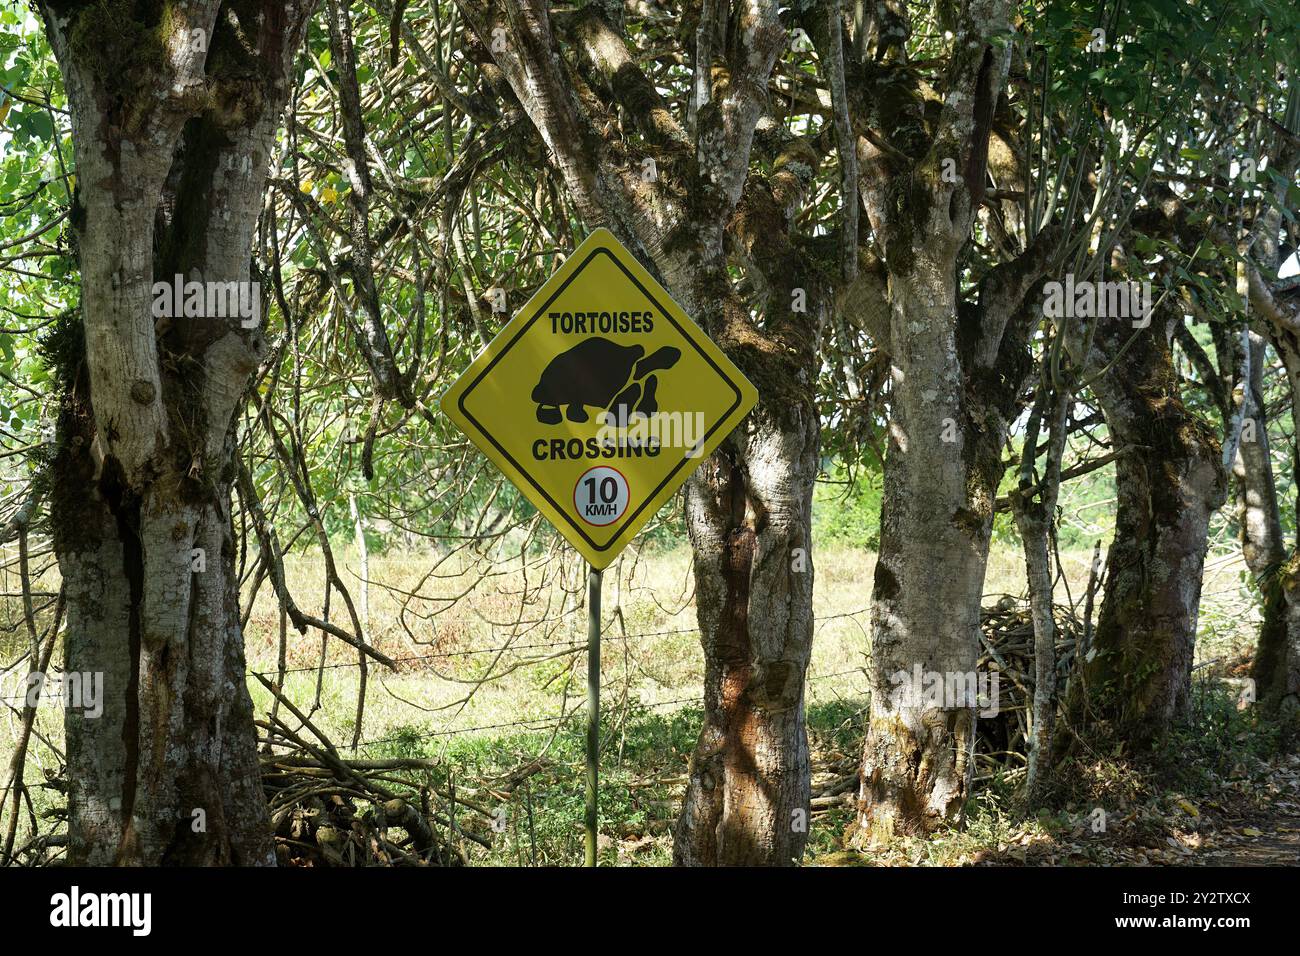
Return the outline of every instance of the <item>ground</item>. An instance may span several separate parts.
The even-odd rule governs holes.
[[[458,795],[461,848],[470,864],[572,864],[581,859],[585,672],[585,610],[578,605],[583,568],[573,563],[550,586],[531,593],[520,612],[518,562],[487,577],[451,571],[433,553],[393,551],[371,555],[369,600],[370,642],[399,662],[394,674],[372,664],[360,746],[352,751],[358,671],[355,652],[331,640],[326,668],[319,670],[320,636],[287,631],[285,693],[348,757],[420,759],[427,764],[408,777]],[[809,863],[826,865],[1217,864],[1300,863],[1300,757],[1278,753],[1267,727],[1224,679],[1241,672],[1255,624],[1240,608],[1253,606],[1232,556],[1215,557],[1207,570],[1194,721],[1172,767],[1134,767],[1120,755],[1104,755],[1080,775],[1077,792],[1060,794],[1059,811],[1027,819],[1016,803],[1022,768],[983,756],[965,828],[867,854],[843,852],[862,730],[872,554],[833,543],[816,553],[818,628],[809,683],[808,715],[814,762],[814,800]],[[654,865],[671,861],[671,831],[700,719],[701,656],[695,634],[688,552],[679,546],[632,553],[606,575],[603,674],[601,858],[605,864]],[[268,588],[262,588],[247,626],[250,668],[276,678],[280,620]],[[1024,572],[1013,546],[999,545],[990,564],[987,604],[1024,593]],[[289,563],[289,584],[301,605],[318,614],[307,596],[322,594],[319,560],[298,556]],[[1082,604],[1092,549],[1065,552],[1068,579],[1057,599]],[[40,743],[29,757],[29,781],[58,766],[49,745]],[[38,730],[56,747],[63,736],[58,710],[41,709]],[[53,788],[35,790],[35,809],[57,817],[62,796]],[[342,572],[356,599],[360,593],[358,555],[342,553]],[[0,759],[6,766],[16,720],[11,710],[0,738]],[[257,680],[249,680],[259,714],[271,708],[271,696]],[[1096,809],[1105,811],[1105,829],[1097,829]],[[412,591],[442,599],[411,599]],[[330,616],[343,613],[336,597]],[[11,677],[4,696],[17,693]]]

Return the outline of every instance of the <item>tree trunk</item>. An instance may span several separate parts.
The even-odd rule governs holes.
[[[739,349],[731,353],[759,388],[760,404],[739,429],[699,470],[688,485],[686,520],[694,554],[697,613],[705,662],[704,723],[691,760],[687,790],[674,836],[674,862],[678,865],[792,865],[801,860],[810,826],[810,764],[805,722],[805,681],[814,634],[811,517],[813,487],[819,471],[820,422],[812,388],[829,291],[803,260],[769,231],[760,236],[748,229],[754,220],[742,213],[737,227],[749,252],[769,267],[765,273],[778,277],[768,297],[769,329],[783,347],[771,350]],[[772,313],[790,300],[794,287],[805,291],[810,310],[788,323]],[[700,315],[727,315],[739,307],[730,297],[706,307],[698,280],[691,296]],[[721,327],[710,331],[725,342]],[[780,258],[785,268],[770,268]]]
[[[70,708],[66,717],[70,795],[70,858],[75,864],[228,864],[274,863],[255,745],[252,704],[246,689],[227,480],[205,487],[172,471],[141,495],[108,481],[95,483],[84,432],[75,432],[76,415],[69,406],[63,414],[65,449],[55,466],[55,545],[68,592],[67,673],[103,673],[104,711],[96,720]]]
[[[1256,683],[1257,698],[1267,710],[1288,720],[1300,719],[1300,547],[1294,547],[1288,556],[1283,547],[1281,562],[1269,566],[1264,581],[1265,615],[1252,675]],[[1273,341],[1287,371],[1293,420],[1300,411],[1300,333],[1279,327],[1274,330]],[[1276,556],[1277,549],[1269,548],[1254,558],[1261,564],[1268,555]],[[1248,454],[1247,442],[1242,442],[1242,455]],[[1263,428],[1262,420],[1256,427],[1257,438]],[[1268,537],[1256,534],[1257,538],[1268,541]],[[1260,525],[1267,528],[1267,518]]]
[[[971,780],[976,714],[974,697],[936,701],[905,690],[916,669],[945,681],[974,674],[979,651],[979,611],[1007,421],[980,386],[965,379],[957,338],[955,248],[946,258],[920,261],[910,276],[892,276],[891,346],[894,362],[889,446],[885,464],[880,543],[873,590],[871,706],[862,768],[857,842],[886,842],[896,834],[930,832],[944,821],[960,821]]]
[[[80,324],[65,330],[58,360],[65,384],[51,506],[55,548],[68,595],[67,672],[103,675],[103,714],[96,718],[67,710],[70,861],[81,864],[274,864],[274,856],[261,786],[239,618],[230,509],[237,410],[262,351],[259,296],[250,276],[252,238],[292,60],[304,29],[310,4],[231,5],[210,2],[185,5],[49,5],[43,13],[64,76],[72,117],[79,188],[74,215],[82,275]],[[176,314],[153,288],[177,275],[202,283],[221,283],[222,306],[205,295],[195,314]]]
[[[1272,686],[1279,668],[1285,660],[1287,603],[1283,588],[1279,586],[1277,573],[1287,556],[1269,444],[1263,387],[1263,370],[1266,357],[1267,339],[1252,331],[1249,337],[1249,379],[1234,385],[1245,390],[1242,413],[1245,423],[1233,466],[1236,517],[1243,558],[1262,595],[1262,619],[1252,674],[1257,693],[1263,688]],[[1220,347],[1219,368],[1230,368],[1225,349]]]
[[[1027,804],[1035,807],[1043,792],[1050,762],[1057,702],[1054,604],[1050,554],[1060,483],[1062,457],[1066,449],[1068,412],[1073,401],[1072,390],[1061,375],[1053,376],[1051,357],[1046,357],[1035,403],[1026,430],[1017,488],[1010,500],[1024,551],[1033,628],[1034,674],[1025,789]],[[1035,487],[1035,464],[1038,456],[1040,431],[1044,418],[1048,423],[1044,477]]]
[[[1300,87],[1291,84],[1285,116],[1286,130],[1277,129],[1270,158],[1273,182],[1266,202],[1262,202],[1246,246],[1251,255],[1243,261],[1249,309],[1269,324],[1272,342],[1286,369],[1293,423],[1300,412],[1300,306],[1294,293],[1285,293],[1266,276],[1277,276],[1289,251],[1279,241],[1284,232],[1283,215],[1289,204],[1288,189],[1300,164],[1300,153],[1295,136],[1300,130]],[[1266,709],[1292,723],[1300,721],[1300,542],[1295,543],[1287,560],[1268,575],[1265,587],[1269,602],[1254,671],[1258,699]],[[1280,600],[1284,608],[1275,607]]]
[[[692,262],[667,272],[676,292],[758,388],[760,404],[688,484],[686,518],[694,553],[697,612],[705,661],[704,722],[690,765],[686,796],[675,832],[674,860],[677,865],[791,865],[801,861],[811,822],[810,762],[805,723],[805,686],[814,633],[811,519],[813,489],[819,470],[820,419],[815,394],[822,338],[836,294],[832,272],[790,241],[791,220],[809,191],[815,164],[805,162],[804,143],[795,141],[780,152],[767,179],[749,181],[731,224],[732,251],[764,294],[762,335],[748,321],[748,305],[738,300],[727,277],[720,230],[705,247],[710,268]]]
[[[1100,319],[1091,368],[1110,368],[1092,385],[1102,406],[1116,453],[1117,510],[1115,536],[1108,555],[1105,591],[1089,662],[1085,660],[1070,710],[1075,731],[1105,732],[1142,749],[1158,739],[1187,712],[1209,521],[1227,497],[1219,443],[1211,431],[1184,407],[1166,333],[1157,316],[1150,328],[1135,331],[1126,320]]]
[[[902,95],[910,81],[906,70],[885,65],[864,66],[887,139],[907,155],[862,140],[859,148],[867,213],[888,269],[889,322],[877,335],[880,348],[890,356],[891,402],[880,541],[872,598],[870,709],[861,773],[858,814],[848,837],[857,845],[887,841],[897,834],[922,833],[961,819],[973,772],[980,604],[1005,437],[1030,363],[1026,337],[1037,316],[1022,305],[1059,245],[1060,229],[1043,230],[1019,255],[984,274],[976,303],[960,300],[957,265],[984,193],[990,133],[1012,46],[998,38],[1011,31],[1008,4],[990,0],[966,4],[958,29],[943,107],[928,142],[921,95]],[[913,684],[918,671],[924,684],[944,686],[941,696]]]
[[[787,410],[780,420],[766,407],[751,415],[745,434],[703,465],[689,486],[687,518],[694,553],[697,611],[706,663],[704,724],[691,763],[687,791],[675,835],[674,862],[679,865],[768,865],[798,863],[807,840],[810,802],[810,768],[804,709],[805,676],[810,657],[813,627],[811,543],[811,492],[818,469],[818,419],[809,403]]]

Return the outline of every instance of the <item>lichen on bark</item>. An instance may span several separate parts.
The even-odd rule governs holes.
[[[149,116],[161,100],[157,92],[158,78],[168,72],[164,38],[166,3],[137,0],[95,0],[89,3],[69,5],[69,22],[66,28],[69,51],[76,65],[92,79],[111,125],[128,137],[138,136],[147,124]]]

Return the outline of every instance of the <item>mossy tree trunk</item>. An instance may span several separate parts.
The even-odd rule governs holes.
[[[730,23],[708,4],[716,21],[699,25],[703,59],[696,67],[694,126],[688,133],[633,59],[619,21],[590,3],[576,17],[552,18],[539,0],[507,0],[497,3],[460,5],[480,39],[486,68],[501,75],[528,115],[586,225],[608,227],[641,258],[759,388],[760,405],[691,480],[686,519],[691,537],[705,672],[705,715],[675,836],[674,861],[680,865],[790,865],[801,857],[808,835],[810,768],[804,721],[804,686],[813,635],[810,521],[812,490],[818,467],[818,422],[814,398],[821,331],[834,298],[830,280],[790,239],[818,161],[807,144],[775,137],[764,144],[767,175],[750,170],[756,128],[768,105],[767,83],[776,57],[789,39],[776,2],[756,0],[735,5]],[[751,286],[764,290],[757,322],[727,273],[732,266],[743,268]],[[636,135],[618,135],[623,123]]]
[[[809,833],[811,766],[805,724],[805,680],[811,654],[813,623],[812,492],[819,469],[819,421],[812,391],[820,335],[829,317],[833,282],[788,241],[782,208],[794,208],[809,180],[795,171],[788,154],[778,159],[769,191],[765,183],[748,189],[733,224],[737,245],[755,274],[764,278],[767,339],[780,350],[741,349],[736,358],[759,388],[760,402],[745,426],[696,473],[687,489],[687,522],[694,555],[697,612],[705,661],[704,723],[691,761],[683,807],[675,830],[674,861],[679,865],[787,865],[800,861]],[[700,316],[731,316],[729,321],[711,323],[714,334],[725,340],[727,326],[741,328],[732,296],[707,299],[708,288],[722,288],[698,279],[691,297]],[[786,312],[796,294],[805,296],[808,313]]]
[[[1226,501],[1226,481],[1220,444],[1210,428],[1184,406],[1169,344],[1170,323],[1182,318],[1158,313],[1146,329],[1135,329],[1129,319],[1099,318],[1092,351],[1079,361],[1089,369],[1105,371],[1093,385],[1102,407],[1116,454],[1117,528],[1108,554],[1103,601],[1091,650],[1071,691],[1070,724],[1078,736],[1123,739],[1136,750],[1155,744],[1187,712],[1210,517]]]
[[[1268,711],[1293,723],[1300,720],[1300,546],[1294,546],[1288,554],[1284,549],[1281,561],[1269,567],[1264,577],[1264,592],[1266,596],[1266,613],[1260,636],[1253,672],[1258,700]],[[1300,413],[1300,303],[1293,301],[1288,308],[1278,304],[1277,316],[1289,315],[1291,327],[1276,323],[1273,339],[1287,373],[1293,418]]]
[[[1248,244],[1250,255],[1245,264],[1250,309],[1267,323],[1272,341],[1287,374],[1293,422],[1300,413],[1300,294],[1283,288],[1273,280],[1292,249],[1283,243],[1284,229],[1283,210],[1288,208],[1290,186],[1300,166],[1300,88],[1292,86],[1286,114],[1288,129],[1277,131],[1272,144],[1270,166],[1274,173],[1267,201],[1255,221]],[[1271,604],[1281,601],[1283,607],[1266,607],[1266,628],[1262,631],[1253,675],[1260,704],[1293,725],[1300,723],[1300,542],[1293,542],[1285,560],[1266,577],[1265,590]]]
[[[63,75],[72,117],[78,187],[74,216],[81,268],[81,329],[71,334],[84,345],[84,358],[61,370],[67,385],[60,417],[52,509],[55,548],[67,590],[67,670],[104,674],[104,709],[96,720],[70,709],[66,717],[70,795],[70,860],[84,864],[272,864],[274,857],[259,773],[252,708],[246,685],[230,515],[237,411],[263,350],[258,308],[235,314],[158,317],[152,285],[180,274],[188,281],[240,284],[250,304],[251,248],[274,136],[312,3],[104,2],[47,2],[41,11]]]
[[[861,62],[856,84],[867,103],[863,110],[893,149],[881,149],[878,138],[858,140],[865,204],[887,271],[888,317],[872,334],[891,361],[892,396],[878,560],[873,590],[871,701],[853,840],[859,844],[887,841],[899,833],[924,833],[961,818],[971,780],[976,711],[974,696],[940,700],[900,691],[899,674],[973,675],[978,657],[980,605],[1005,433],[1020,408],[1018,393],[1030,366],[1025,336],[1037,318],[1023,303],[1055,252],[1059,231],[1046,229],[1018,256],[993,269],[981,282],[976,302],[963,301],[958,289],[959,261],[984,192],[994,110],[1010,59],[1010,4],[996,0],[975,0],[962,11],[941,111],[933,123],[927,119],[922,94],[900,48]],[[879,43],[898,43],[897,26],[874,31]]]

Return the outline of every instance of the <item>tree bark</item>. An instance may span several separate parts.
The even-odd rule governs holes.
[[[977,461],[978,446],[953,424],[965,420],[963,385],[956,343],[957,316],[955,255],[943,261],[926,261],[911,277],[893,277],[892,347],[896,360],[878,556],[873,591],[871,706],[862,768],[860,825],[871,840],[886,841],[897,833],[926,833],[942,821],[959,819],[971,782],[975,705],[937,707],[898,691],[898,675],[911,675],[918,664],[924,673],[973,673],[977,660],[980,600],[997,482],[999,441],[992,446],[994,461]]]
[[[460,6],[534,124],[586,224],[607,226],[663,280],[673,295],[759,387],[760,405],[691,480],[686,517],[693,546],[699,621],[705,660],[705,716],[675,837],[674,860],[680,865],[787,865],[800,859],[807,837],[810,782],[803,700],[812,636],[811,494],[817,470],[818,419],[813,398],[820,332],[832,298],[815,269],[786,240],[813,173],[800,154],[774,158],[772,175],[752,180],[749,168],[755,128],[766,107],[768,75],[787,38],[774,1],[750,0],[735,7],[727,81],[712,84],[713,62],[698,63],[691,134],[682,129],[630,55],[621,29],[592,4],[566,23],[563,47],[543,3],[508,0],[500,4]],[[754,284],[767,287],[764,321],[755,324],[728,277],[728,228],[745,192],[734,239]],[[634,139],[609,139],[621,120],[635,129],[665,173],[648,181]],[[791,314],[791,289],[805,289],[808,311]],[[699,26],[706,38],[722,33],[722,21]],[[563,61],[565,46],[574,54],[572,73]],[[492,44],[493,31],[503,29],[507,42]]]
[[[1273,345],[1282,360],[1287,375],[1293,422],[1300,411],[1300,295],[1276,288],[1269,277],[1277,275],[1285,258],[1283,244],[1283,212],[1290,204],[1289,187],[1300,164],[1300,145],[1297,140],[1300,123],[1300,88],[1293,84],[1288,95],[1285,132],[1279,129],[1273,138],[1270,163],[1274,179],[1254,221],[1248,243],[1249,256],[1243,261],[1248,307],[1269,325]],[[1262,633],[1254,672],[1258,699],[1269,711],[1293,725],[1300,721],[1300,543],[1293,545],[1288,558],[1267,577],[1266,592],[1272,601],[1282,600],[1286,606],[1270,621],[1266,615],[1267,632]]]
[[[804,709],[805,676],[810,657],[812,627],[811,490],[819,468],[817,453],[818,423],[812,403],[800,403],[776,419],[770,406],[754,412],[744,435],[707,461],[689,486],[687,518],[694,553],[697,611],[705,657],[705,720],[691,761],[686,794],[675,832],[674,862],[679,865],[766,865],[798,863],[807,840],[810,808],[810,768]]]
[[[1270,712],[1290,722],[1300,719],[1300,547],[1296,547],[1277,564],[1269,565],[1264,577],[1265,615],[1252,675],[1256,683],[1257,700]],[[1293,417],[1300,412],[1300,319],[1292,318],[1293,329],[1277,324],[1272,339],[1287,372]],[[1270,549],[1255,558],[1258,564],[1276,550]],[[1243,442],[1242,454],[1248,454],[1247,443]],[[1293,307],[1292,316],[1300,316],[1300,310]]]
[[[1010,497],[1024,552],[1033,626],[1034,676],[1025,790],[1028,805],[1035,806],[1044,789],[1050,763],[1057,702],[1054,600],[1050,553],[1061,475],[1061,465],[1066,445],[1067,419],[1074,394],[1060,373],[1054,375],[1051,356],[1044,357],[1042,378],[1026,432],[1017,490]],[[1043,480],[1035,486],[1035,464],[1038,454],[1040,430],[1045,418],[1049,427]]]
[[[67,87],[77,164],[78,198],[74,216],[82,273],[80,326],[67,330],[61,370],[65,382],[51,505],[54,543],[68,596],[67,671],[103,674],[104,708],[97,720],[67,711],[70,861],[81,864],[274,864],[274,856],[261,786],[239,618],[230,507],[237,411],[262,350],[259,306],[239,314],[155,317],[153,283],[175,277],[207,283],[238,283],[250,305],[251,244],[274,135],[311,3],[196,4],[45,4],[44,20]]]
[[[1126,319],[1100,319],[1088,367],[1105,372],[1093,383],[1110,431],[1116,458],[1117,507],[1115,536],[1108,554],[1105,591],[1089,660],[1082,661],[1082,679],[1074,684],[1070,712],[1075,733],[1124,740],[1139,750],[1160,739],[1187,712],[1209,520],[1226,499],[1226,481],[1219,442],[1210,429],[1183,406],[1165,324],[1158,313],[1148,329],[1134,329]]]
[[[761,349],[728,340],[728,329],[744,328],[731,295],[708,308],[702,294],[717,284],[697,280],[693,298],[699,315],[733,316],[711,330],[759,387],[760,402],[747,421],[695,475],[687,487],[687,523],[694,554],[697,614],[705,660],[704,723],[691,761],[685,798],[675,832],[674,860],[677,865],[791,865],[801,860],[810,829],[810,768],[804,709],[806,678],[814,631],[811,520],[813,487],[819,471],[820,422],[813,389],[820,342],[832,299],[831,283],[770,224],[778,205],[762,186],[754,186],[733,223],[739,246],[756,274],[769,281],[766,307],[768,336],[777,347]],[[773,176],[776,197],[789,198],[807,186],[780,160]],[[791,302],[796,289],[804,295],[809,312],[782,315],[782,304]]]
[[[1268,339],[1252,330],[1249,337],[1249,375],[1246,381],[1234,383],[1244,391],[1243,417],[1246,422],[1233,464],[1234,490],[1236,517],[1243,558],[1260,591],[1262,599],[1262,618],[1252,673],[1257,697],[1266,689],[1274,689],[1280,668],[1285,666],[1287,642],[1287,602],[1284,588],[1279,583],[1278,572],[1288,559],[1272,463],[1264,398],[1263,375]],[[1229,367],[1221,348],[1219,368]]]
[[[750,78],[738,78],[696,117],[701,141],[721,144],[706,151],[692,201],[695,216],[686,230],[694,253],[686,261],[663,259],[669,286],[759,389],[759,406],[688,483],[686,520],[694,554],[697,612],[705,664],[704,722],[690,764],[686,793],[675,831],[674,863],[693,866],[792,865],[801,861],[810,828],[811,771],[805,721],[805,687],[814,631],[811,517],[813,487],[819,471],[820,422],[815,395],[821,340],[835,294],[835,281],[791,237],[794,219],[807,196],[817,164],[806,141],[790,140],[773,160],[770,177],[751,177],[748,171],[753,132],[761,112],[768,72],[784,40],[773,5],[763,3],[752,10],[757,68]],[[745,263],[747,277],[763,291],[761,333],[729,282],[722,224],[730,218],[731,257]]]
[[[944,679],[973,680],[979,645],[979,609],[1005,438],[1029,364],[1026,337],[1035,316],[1023,307],[1025,295],[1042,274],[1059,241],[1059,230],[1045,230],[1017,257],[991,270],[981,282],[978,302],[964,303],[958,294],[958,259],[984,192],[989,138],[998,93],[1009,62],[1009,5],[995,0],[968,4],[957,32],[947,94],[932,138],[926,138],[921,97],[902,93],[909,75],[903,67],[863,66],[890,151],[868,140],[860,146],[867,211],[888,268],[889,322],[876,336],[891,360],[892,394],[878,558],[873,589],[871,704],[861,774],[858,815],[849,838],[857,844],[887,841],[898,833],[926,833],[946,822],[960,822],[971,782],[976,713],[974,694],[938,701],[899,686],[917,670]]]

